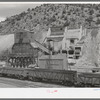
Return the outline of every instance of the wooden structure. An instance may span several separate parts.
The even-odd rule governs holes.
[[[37,54],[38,50],[31,45],[31,36],[32,34],[28,31],[24,30],[20,29],[22,30],[17,30],[14,35],[14,38],[15,42],[13,46],[12,45],[12,50],[8,56],[8,63],[13,67],[26,68],[31,64],[35,64],[36,63],[35,59],[37,58]]]
[[[56,55],[45,55],[38,58],[39,60],[39,65],[41,69],[50,69],[63,70],[68,70],[68,62],[66,54],[58,54]]]

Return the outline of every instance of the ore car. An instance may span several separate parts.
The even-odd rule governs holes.
[[[50,46],[49,47],[45,47],[40,43],[34,39],[33,40],[32,34],[33,33],[25,30],[20,29],[22,30],[17,30],[14,35],[14,40],[15,38],[14,44],[13,44],[11,52],[8,55],[7,60],[8,66],[1,68],[0,72],[2,76],[12,77],[16,78],[25,79],[29,79],[34,81],[38,80],[39,81],[58,82],[65,84],[70,85],[74,84],[76,81],[77,76],[77,72],[75,71],[68,70],[68,67],[67,58],[66,54],[63,54],[51,55]],[[38,65],[34,68],[30,67],[30,65]],[[42,51],[42,56],[37,54]],[[37,48],[34,47],[34,42],[37,46]]]
[[[6,67],[0,68],[0,75],[2,76],[15,78],[22,79],[26,79],[34,81],[40,81],[60,83],[69,86],[100,86],[100,75],[99,73],[95,74],[97,73],[77,73],[77,71],[69,69],[68,62],[68,58],[66,52],[62,52],[52,53],[55,52],[52,48],[51,50],[50,43],[51,40],[48,40],[49,43],[48,47],[43,46],[43,45],[34,39],[32,34],[34,33],[25,30],[21,29],[22,30],[17,30],[14,35],[14,40],[15,40],[10,52],[7,56],[7,65]],[[37,47],[34,46],[37,45]]]

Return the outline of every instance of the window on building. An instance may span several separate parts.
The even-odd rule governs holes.
[[[63,53],[67,54],[67,51],[66,50],[62,50],[62,54]]]
[[[74,45],[74,40],[72,39],[70,39],[70,43],[73,43]]]
[[[75,54],[74,53],[74,50],[70,50],[67,52],[71,55]]]
[[[60,30],[63,30],[63,28],[60,28]]]
[[[79,59],[79,56],[75,56],[75,59]]]
[[[75,50],[80,50],[81,52],[81,47],[75,47]]]

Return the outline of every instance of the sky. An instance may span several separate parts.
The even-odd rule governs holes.
[[[19,14],[24,11],[27,11],[28,8],[36,8],[34,7],[39,6],[42,4],[30,3],[18,3],[14,2],[16,3],[12,3],[8,2],[10,3],[0,3],[0,22],[4,20],[8,17],[18,14]]]

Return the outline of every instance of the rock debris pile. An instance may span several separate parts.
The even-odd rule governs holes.
[[[87,70],[89,70],[89,68],[100,67],[100,34],[99,29],[92,29],[89,33],[88,32],[84,41],[83,47],[83,51],[81,52],[83,52],[83,56],[78,60],[76,62],[75,66],[73,67],[77,68],[78,71],[78,68],[82,70],[84,70],[81,68],[85,68],[85,72]]]

